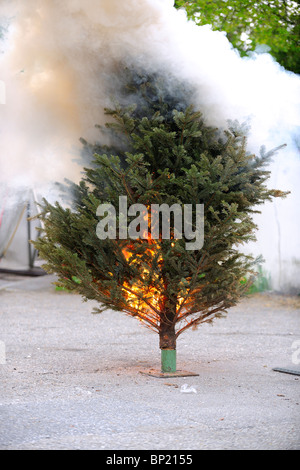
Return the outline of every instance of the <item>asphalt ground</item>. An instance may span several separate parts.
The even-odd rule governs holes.
[[[155,378],[140,373],[161,367],[157,336],[136,320],[121,313],[109,311],[99,315],[92,314],[94,302],[83,303],[79,296],[54,290],[53,277],[26,278],[2,274],[0,281],[0,450],[262,450],[298,450],[300,446],[300,376],[273,371],[276,366],[299,372],[300,354],[300,297],[283,296],[272,293],[257,294],[246,298],[236,307],[229,310],[227,318],[216,320],[213,326],[203,325],[195,331],[188,330],[178,340],[178,368],[200,374],[192,377]]]

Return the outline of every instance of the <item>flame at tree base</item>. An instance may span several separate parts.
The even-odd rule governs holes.
[[[123,284],[123,292],[128,305],[128,313],[137,317],[143,323],[147,326],[156,331],[160,331],[165,315],[165,306],[168,300],[164,293],[165,287],[161,272],[163,265],[163,258],[161,254],[161,244],[149,236],[148,239],[141,243],[147,243],[148,247],[145,251],[146,255],[146,260],[140,270],[140,275],[138,280],[131,284],[127,280]],[[135,253],[134,245],[128,244],[122,251],[125,258],[128,263],[133,265],[141,262],[141,255]],[[179,313],[184,300],[184,297],[178,296],[176,299],[176,307],[174,311],[174,321]],[[155,271],[151,268],[155,264],[159,269]]]

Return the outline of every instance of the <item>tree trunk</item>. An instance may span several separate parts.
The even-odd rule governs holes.
[[[160,327],[159,335],[160,341],[160,349],[176,349],[176,342],[175,325],[172,325],[161,322]]]
[[[159,334],[160,341],[161,357],[161,371],[164,373],[172,373],[176,372],[176,337],[174,319],[174,313],[169,311],[164,313],[161,318]]]

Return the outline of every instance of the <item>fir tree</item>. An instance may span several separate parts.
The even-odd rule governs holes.
[[[268,189],[266,183],[270,175],[266,167],[276,150],[268,153],[263,147],[259,156],[248,154],[247,149],[247,128],[234,121],[222,132],[206,125],[200,112],[196,112],[190,104],[191,92],[170,94],[158,86],[159,78],[137,76],[131,83],[124,103],[106,111],[110,121],[101,132],[109,132],[112,146],[101,147],[101,142],[92,145],[83,140],[85,154],[93,155],[93,161],[84,171],[84,176],[79,185],[73,184],[73,207],[65,208],[59,203],[52,205],[44,200],[41,217],[44,223],[44,230],[35,246],[46,263],[45,271],[58,274],[60,286],[79,293],[85,299],[96,300],[99,304],[98,312],[111,309],[129,314],[159,334],[161,351],[176,351],[176,339],[186,330],[224,315],[228,309],[236,304],[248,288],[248,283],[241,283],[241,279],[253,273],[256,260],[240,253],[238,246],[255,239],[255,225],[252,217],[258,205],[277,197],[284,197],[287,193]],[[141,204],[148,208],[153,204],[192,205],[194,217],[196,204],[204,204],[204,247],[199,250],[187,250],[186,237],[176,238],[172,222],[170,239],[163,239],[160,231],[159,240],[151,237],[151,223],[147,221],[147,232],[142,239],[122,239],[118,225],[120,221],[119,196],[127,196],[128,205]],[[96,214],[99,206],[106,203],[116,207],[116,237],[103,240],[96,235],[99,218]],[[132,91],[137,86],[140,94],[138,98]],[[132,104],[133,95],[137,98],[137,105]]]

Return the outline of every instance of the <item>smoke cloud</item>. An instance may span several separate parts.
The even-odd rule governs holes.
[[[258,243],[246,249],[263,255],[275,289],[292,291],[300,288],[300,227],[298,202],[300,198],[300,167],[299,144],[300,114],[300,77],[285,70],[267,54],[253,54],[252,58],[241,59],[222,32],[213,32],[209,26],[200,27],[188,21],[184,12],[175,10],[172,0],[66,0],[62,2],[58,0],[2,0],[0,14],[10,25],[2,46],[3,52],[0,57],[0,78],[6,86],[6,104],[0,106],[0,183],[16,187],[33,187],[41,193],[48,191],[54,182],[68,178],[76,182],[80,179],[81,169],[75,161],[81,151],[80,136],[92,141],[99,137],[95,124],[105,124],[103,109],[111,104],[112,97],[106,85],[119,78],[113,75],[115,65],[121,61],[130,67],[140,66],[149,71],[162,73],[171,88],[173,76],[196,87],[195,106],[201,110],[208,124],[223,127],[228,119],[250,120],[249,150],[256,153],[263,144],[269,149],[285,143],[287,147],[278,154],[270,168],[272,172],[270,187],[291,191],[291,195],[285,200],[265,205],[256,220],[259,226]]]

